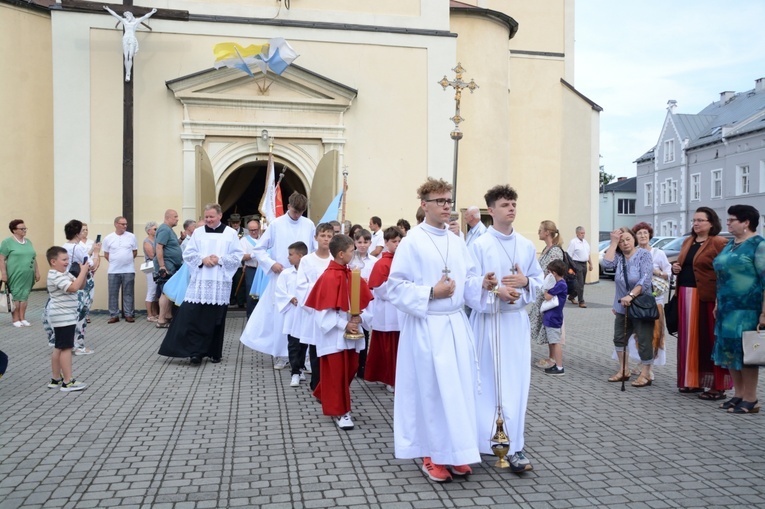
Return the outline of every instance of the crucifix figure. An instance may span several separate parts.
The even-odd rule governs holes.
[[[135,34],[137,27],[150,17],[157,12],[156,7],[145,15],[137,19],[133,15],[131,11],[124,11],[124,17],[119,15],[107,6],[103,6],[103,8],[122,23],[124,29],[123,42],[123,51],[125,71],[125,81],[130,81],[132,66],[134,55],[138,52],[139,48],[138,42]],[[152,29],[144,24],[150,30]]]
[[[451,271],[450,270],[446,265],[443,270],[442,268],[442,272],[445,277],[445,281],[450,281],[449,275]]]
[[[455,103],[456,101],[455,115],[449,119],[454,122],[455,127],[449,136],[455,141],[454,150],[453,177],[452,185],[453,187],[452,201],[453,199],[452,210],[456,212],[457,202],[457,178],[458,156],[458,150],[459,142],[463,135],[458,126],[464,119],[460,114],[461,91],[466,88],[472,93],[478,86],[473,79],[468,83],[462,80],[462,74],[466,71],[459,62],[456,67],[452,69],[456,74],[454,81],[449,81],[446,76],[438,82],[445,91],[448,86],[455,88]]]

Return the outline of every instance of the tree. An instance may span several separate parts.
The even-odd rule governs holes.
[[[600,188],[602,189],[608,184],[615,179],[615,176],[607,173],[606,172],[602,164],[599,168],[599,176]]]

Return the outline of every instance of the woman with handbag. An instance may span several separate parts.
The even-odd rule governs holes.
[[[760,412],[756,391],[759,365],[745,365],[742,332],[754,330],[758,325],[765,326],[765,310],[763,306],[765,286],[765,239],[756,233],[760,215],[758,210],[748,205],[733,205],[728,210],[727,229],[734,237],[713,261],[717,280],[717,287],[715,313],[716,319],[715,330],[716,340],[712,356],[715,365],[728,370],[733,380],[734,396],[719,406],[731,413],[749,414]]]
[[[644,304],[637,299],[653,301],[651,281],[653,270],[653,261],[650,253],[638,247],[635,233],[628,228],[623,227],[610,233],[610,244],[603,256],[603,268],[615,269],[615,297],[612,311],[615,315],[614,326],[614,344],[620,363],[620,371],[608,378],[608,382],[622,382],[630,379],[626,349],[628,338],[634,333],[641,361],[641,373],[631,385],[635,387],[644,387],[652,385],[651,368],[654,359],[653,344],[654,321],[650,319],[635,319],[636,312],[630,313],[630,307],[640,305],[640,310]]]
[[[25,315],[29,294],[35,282],[40,281],[40,275],[36,259],[36,252],[30,240],[26,239],[27,229],[23,220],[15,219],[8,224],[12,235],[0,243],[0,278],[7,286],[6,290],[12,295],[15,308],[12,312],[12,322],[14,327],[22,327],[32,325],[26,319]]]
[[[714,334],[715,320],[713,312],[716,293],[716,278],[712,262],[728,242],[718,235],[722,229],[718,215],[710,207],[700,207],[694,212],[691,235],[684,241],[677,260],[672,267],[673,274],[677,274],[678,318],[677,369],[677,386],[680,393],[701,392],[699,398],[705,400],[719,400],[725,398],[725,390],[732,388],[732,380],[726,370],[715,366],[711,359],[715,338]],[[704,387],[709,388],[708,392],[702,392]]]
[[[545,275],[550,274],[547,270],[547,266],[552,260],[564,260],[564,251],[562,247],[562,240],[554,221],[546,220],[541,222],[538,232],[538,239],[545,242],[545,247],[539,257],[538,261]],[[540,345],[547,345],[550,347],[548,358],[540,359],[534,365],[545,370],[555,365],[555,361],[553,357],[552,349],[548,342],[545,329],[543,325],[543,319],[541,307],[544,302],[544,292],[538,292],[536,300],[531,306],[529,310],[530,331],[533,342]]]
[[[666,364],[664,324],[664,298],[669,288],[669,279],[671,275],[671,266],[663,250],[651,247],[650,242],[653,236],[653,228],[648,223],[640,222],[633,227],[639,247],[651,253],[653,263],[652,280],[652,286],[660,318],[654,322],[652,343],[654,354],[654,361],[653,366]],[[651,380],[653,380],[653,372],[651,368]]]

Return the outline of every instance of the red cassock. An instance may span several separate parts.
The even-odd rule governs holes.
[[[323,413],[330,416],[340,416],[350,411],[351,406],[350,387],[358,367],[358,353],[353,349],[347,349],[328,355],[324,355],[319,358],[321,375],[319,383],[312,394],[321,401]],[[350,285],[351,271],[346,267],[331,260],[327,268],[317,281],[307,299],[305,305],[318,311],[331,309],[347,312],[350,308]],[[361,278],[360,285],[360,310],[365,309],[373,297],[366,282]],[[337,330],[329,333],[342,333]]]
[[[372,382],[380,382],[395,387],[396,363],[400,331],[379,331],[372,329],[364,376],[364,380]],[[384,252],[381,258],[374,266],[370,275],[369,282],[370,288],[377,288],[388,280],[394,253]]]

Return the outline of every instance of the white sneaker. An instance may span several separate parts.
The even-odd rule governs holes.
[[[88,386],[81,382],[72,379],[69,383],[62,383],[60,391],[64,392],[68,392],[79,391],[83,390]]]
[[[338,427],[343,430],[349,430],[354,428],[354,424],[352,420],[349,412],[335,419]]]
[[[305,372],[301,372],[299,375],[299,380],[301,381],[305,381],[306,379]],[[293,376],[294,378],[294,375]]]
[[[395,391],[394,387],[390,385],[386,385],[386,390],[391,393],[394,393]]]
[[[13,322],[13,326],[18,328],[23,327],[23,325],[21,321],[15,321],[17,322]]]
[[[533,470],[533,467],[530,462],[525,456],[524,451],[518,451],[511,456],[509,460],[511,467],[512,472],[516,473]]]
[[[81,348],[75,348],[74,351],[74,355],[80,356],[83,355],[89,355],[94,353],[94,350],[83,347]]]
[[[279,370],[283,369],[288,366],[289,366],[289,364],[288,360],[282,357],[277,357],[275,362],[274,365],[274,369]]]
[[[21,323],[22,325],[27,327],[31,326],[31,323],[26,320],[22,320]]]
[[[304,363],[305,368],[304,368],[303,372],[306,373],[312,373],[311,363],[310,362],[310,358],[308,357],[306,357]]]
[[[297,374],[293,374],[291,378],[290,386],[293,387],[298,387],[300,383],[300,379],[301,375]]]

